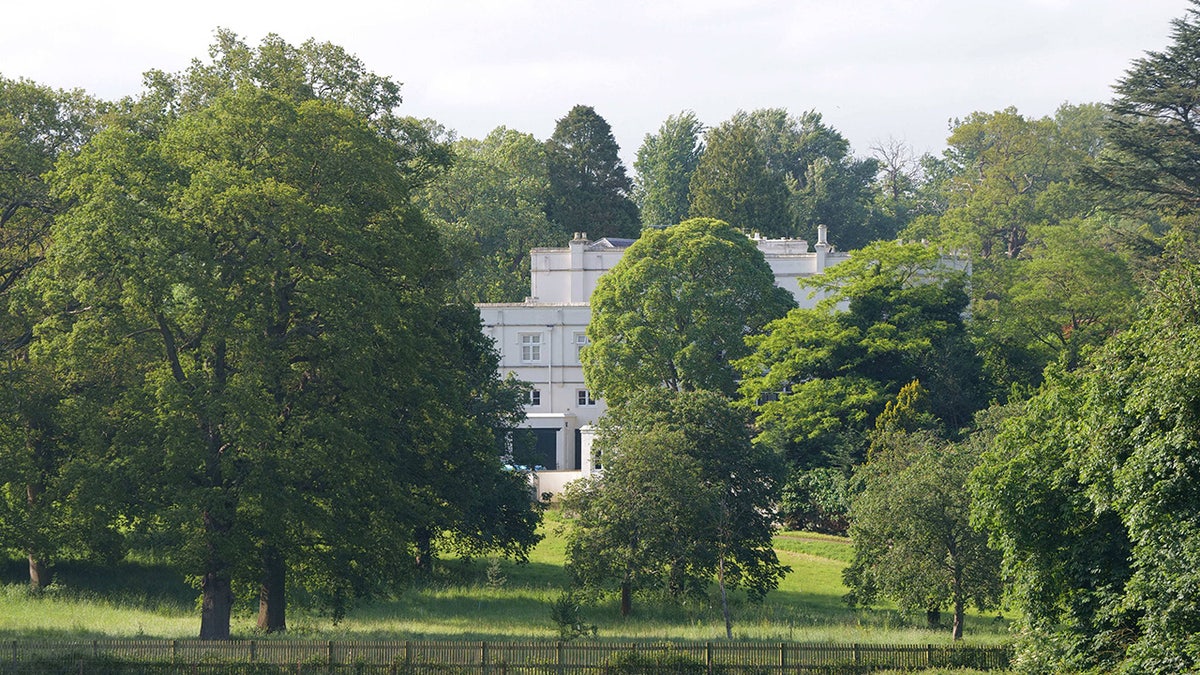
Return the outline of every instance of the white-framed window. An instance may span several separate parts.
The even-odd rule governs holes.
[[[577,392],[577,404],[580,406],[592,406],[596,405],[596,401],[592,396],[589,390],[585,389],[579,389]]]
[[[521,363],[537,363],[542,361],[541,357],[542,335],[539,333],[524,333],[519,336]]]
[[[578,331],[573,333],[573,342],[575,349],[576,360],[581,362],[581,355],[583,348],[587,346],[589,343],[586,333],[582,331]]]
[[[539,389],[531,389],[528,393],[528,405],[532,407],[536,407],[541,405],[541,393]]]

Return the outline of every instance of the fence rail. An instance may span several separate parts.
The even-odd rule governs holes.
[[[968,667],[983,670],[1008,668],[1012,655],[1007,647],[971,647],[936,645],[904,645],[731,642],[633,643],[581,642],[358,641],[348,642],[276,640],[246,641],[148,640],[9,641],[0,660],[0,673],[42,672],[54,663],[65,672],[123,672],[121,664],[135,666],[138,672],[220,672],[243,663],[239,671],[259,673],[373,672],[380,673],[450,672],[499,674],[504,673],[650,672],[657,664],[674,672],[739,673],[867,672],[877,669],[905,669]]]

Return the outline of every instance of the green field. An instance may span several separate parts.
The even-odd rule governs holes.
[[[563,525],[552,511],[543,527],[545,537],[523,566],[503,562],[488,575],[488,561],[445,561],[435,580],[418,585],[390,599],[354,608],[342,622],[292,607],[289,613],[289,637],[338,640],[367,639],[438,639],[485,640],[556,639],[558,630],[549,617],[549,603],[565,589]],[[200,624],[195,591],[177,574],[160,565],[124,563],[117,569],[100,570],[81,565],[61,564],[54,585],[35,598],[26,589],[23,562],[13,560],[0,567],[0,639],[43,637],[84,638],[127,637],[194,638]],[[842,600],[841,570],[852,555],[850,544],[844,538],[785,531],[775,540],[779,557],[793,570],[763,604],[750,604],[739,594],[732,594],[735,638],[773,641],[920,644],[949,642],[949,628],[935,632],[922,627],[923,617],[905,617],[892,608],[849,609]],[[676,602],[635,599],[633,616],[622,620],[614,597],[583,607],[584,619],[597,625],[600,640],[706,640],[723,638],[724,628],[715,592],[710,599]],[[993,613],[968,615],[966,644],[999,644],[1008,638],[1008,621]],[[247,604],[235,614],[233,630],[237,638],[261,638],[254,626],[254,608]]]

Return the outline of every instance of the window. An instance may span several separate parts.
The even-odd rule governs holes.
[[[585,332],[575,332],[574,334],[573,341],[575,346],[576,360],[579,361],[583,348],[589,344],[589,342]]]
[[[541,361],[541,347],[542,337],[539,332],[534,334],[520,334],[521,363],[536,363]]]
[[[541,393],[539,389],[530,389],[528,396],[528,405],[532,407],[536,407],[541,405]]]
[[[596,401],[591,395],[589,390],[581,389],[577,391],[577,404],[580,406],[592,406],[596,405]]]

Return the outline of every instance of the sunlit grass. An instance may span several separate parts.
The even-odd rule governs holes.
[[[446,560],[443,574],[390,599],[356,607],[341,622],[293,606],[289,612],[289,638],[342,640],[365,639],[405,640],[409,639],[500,640],[557,639],[557,628],[550,618],[549,605],[569,584],[563,566],[566,524],[552,511],[543,527],[544,539],[530,554],[527,565],[501,561],[498,574],[487,575],[488,561]],[[39,596],[32,596],[20,579],[18,565],[0,568],[0,638],[56,637],[89,638],[119,637],[192,638],[198,633],[199,613],[195,606],[195,591],[164,567],[129,563],[116,570],[62,569],[55,585]],[[906,618],[894,609],[852,609],[841,599],[846,592],[840,574],[853,552],[846,538],[785,531],[776,540],[779,559],[793,570],[763,604],[751,604],[741,592],[731,594],[735,639],[774,641],[914,644],[949,643],[949,629],[930,631],[920,626],[924,617]],[[716,592],[705,598],[668,601],[636,597],[633,616],[621,618],[615,598],[609,597],[583,607],[584,618],[598,627],[598,639],[609,641],[650,640],[701,641],[723,638],[724,626]],[[967,619],[967,644],[997,644],[1007,639],[1007,625],[993,616],[973,614]],[[263,639],[255,630],[252,609],[247,605],[234,616],[234,637]]]

